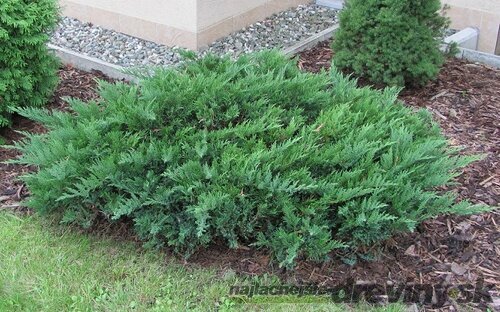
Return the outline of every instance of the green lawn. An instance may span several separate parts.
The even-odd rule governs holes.
[[[174,311],[261,311],[318,311],[373,310],[365,305],[354,308],[329,303],[327,298],[312,298],[316,303],[309,303],[311,298],[273,298],[269,300],[257,297],[247,301],[228,297],[230,286],[243,282],[233,275],[222,279],[213,271],[201,269],[185,269],[180,265],[166,259],[165,255],[159,252],[141,250],[133,244],[100,239],[79,234],[53,226],[38,217],[20,217],[0,211],[0,311]],[[404,311],[402,305],[392,305],[378,311]]]

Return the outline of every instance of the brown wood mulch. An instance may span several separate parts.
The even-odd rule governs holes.
[[[500,199],[500,70],[494,69],[454,58],[448,60],[437,79],[423,88],[418,89],[404,90],[400,95],[400,99],[410,106],[418,108],[425,108],[432,112],[445,134],[453,145],[464,147],[464,154],[485,154],[485,159],[475,163],[465,169],[458,181],[460,185],[456,188],[460,199],[468,199],[475,203],[482,203],[498,207]],[[301,54],[298,63],[299,67],[305,71],[316,72],[330,68],[333,52],[330,47],[330,42],[326,41],[321,43],[316,47]]]
[[[198,252],[185,264],[189,268],[202,266],[220,269],[221,277],[231,271],[251,276],[272,273],[282,278],[285,282],[295,284],[313,284],[321,286],[333,286],[351,279],[358,281],[385,283],[389,281],[455,285],[475,282],[481,279],[494,288],[490,293],[498,298],[500,283],[500,211],[467,217],[443,216],[427,221],[420,225],[414,233],[398,235],[383,244],[382,250],[375,261],[359,261],[353,265],[346,264],[340,255],[334,255],[331,261],[321,265],[301,260],[293,272],[280,270],[270,262],[270,256],[264,251],[249,249],[230,250],[219,244]],[[500,135],[500,71],[483,66],[451,58],[446,63],[437,80],[421,89],[403,91],[400,97],[407,105],[427,108],[432,112],[452,144],[465,146],[464,153],[485,154],[485,158],[465,168],[454,188],[461,198],[498,207],[500,196],[499,148]],[[63,109],[67,106],[62,97],[73,97],[89,100],[97,97],[95,78],[106,78],[98,73],[87,73],[66,66],[59,72],[61,82],[49,107],[53,109]],[[20,210],[19,200],[29,193],[19,180],[18,176],[30,168],[0,163],[0,206],[11,207]],[[332,56],[329,44],[325,42],[312,49],[301,54],[298,62],[301,69],[315,72],[329,67]],[[22,137],[12,130],[44,131],[41,127],[23,118],[15,117],[13,128],[0,130],[0,135],[10,143]],[[0,162],[17,157],[17,152],[0,148]],[[449,302],[443,310],[453,311],[457,309],[453,302]],[[476,309],[486,309],[484,305],[470,305]],[[120,236],[128,232],[120,226]]]
[[[97,79],[113,81],[101,73],[97,72],[89,73],[67,66],[60,69],[58,73],[60,82],[47,108],[53,110],[62,110],[66,108],[68,104],[63,99],[67,97],[85,100],[92,100],[98,97],[97,93],[95,89],[97,85]],[[19,201],[26,196],[28,192],[18,177],[32,169],[27,167],[14,164],[6,164],[5,162],[18,156],[18,152],[14,150],[0,147],[0,207],[8,207],[19,212],[31,212],[20,205]],[[4,144],[9,145],[16,141],[22,139],[22,135],[15,131],[26,131],[39,133],[44,131],[42,126],[19,116],[13,116],[13,123],[11,128],[0,128],[0,137],[5,141]]]

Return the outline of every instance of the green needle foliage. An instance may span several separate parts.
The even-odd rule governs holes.
[[[71,112],[49,112],[42,109],[26,108],[18,112],[41,123],[50,131],[44,134],[32,134],[15,147],[23,153],[19,163],[36,166],[39,170],[24,177],[32,195],[28,205],[43,213],[59,214],[63,222],[89,226],[98,218],[106,217],[109,221],[133,220],[137,233],[151,244],[157,246],[167,245],[188,256],[198,248],[216,242],[224,242],[232,248],[247,245],[263,247],[271,251],[281,266],[292,267],[298,257],[324,262],[331,250],[371,245],[398,232],[412,231],[423,220],[445,213],[473,213],[483,209],[464,202],[456,204],[453,194],[436,192],[435,188],[446,184],[459,173],[457,169],[471,162],[474,158],[462,158],[447,147],[447,142],[426,111],[413,112],[396,101],[398,89],[388,89],[383,92],[362,88],[335,71],[316,75],[300,72],[293,62],[273,51],[244,56],[237,61],[211,56],[189,61],[178,69],[160,69],[151,77],[144,77],[139,85],[100,83],[101,101],[85,103],[71,99]]]
[[[22,106],[43,106],[52,93],[57,82],[56,72],[58,64],[53,56],[49,54],[46,45],[49,38],[49,32],[55,27],[58,17],[57,1],[53,0],[40,0],[36,1],[18,0],[0,0],[0,127],[9,125],[9,114],[14,108]]]
[[[392,86],[423,85],[436,77],[444,61],[444,57],[440,49],[441,42],[448,24],[448,20],[439,14],[441,5],[439,0],[347,0],[345,9],[340,13],[340,26],[333,44],[335,64],[341,69],[353,72],[356,76],[365,78],[377,85],[383,84]]]

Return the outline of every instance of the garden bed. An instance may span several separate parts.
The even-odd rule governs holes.
[[[500,236],[499,231],[500,213],[496,211],[490,213],[467,217],[442,217],[422,223],[415,233],[397,236],[385,243],[383,251],[377,260],[349,265],[340,253],[331,261],[323,265],[301,261],[294,272],[285,272],[272,266],[269,255],[264,252],[248,249],[229,250],[216,244],[210,248],[196,253],[189,261],[189,266],[205,266],[220,269],[222,277],[235,272],[250,275],[270,273],[283,277],[286,282],[299,284],[312,283],[323,286],[334,285],[352,279],[367,282],[409,282],[437,284],[442,283],[458,284],[474,282],[482,277],[487,284],[500,286]],[[423,89],[402,92],[401,97],[408,105],[430,109],[453,144],[466,146],[465,153],[485,153],[487,158],[466,168],[457,181],[456,189],[462,199],[468,199],[473,202],[498,206],[500,193],[499,150],[499,138],[500,130],[498,126],[500,103],[500,71],[453,59],[446,63],[438,79]],[[49,109],[64,109],[66,105],[63,98],[69,96],[87,100],[97,97],[95,78],[104,78],[100,73],[86,73],[66,66],[59,73],[61,81]],[[19,175],[31,169],[23,166],[0,164],[0,207],[22,210],[18,202],[30,193],[17,179]],[[332,54],[326,42],[318,47],[301,55],[299,65],[305,70],[315,71],[329,66]],[[22,138],[15,130],[42,132],[42,128],[36,124],[16,116],[12,129],[4,129],[0,133],[9,144]],[[0,149],[0,162],[16,157],[16,151]],[[134,235],[121,228],[121,235],[127,234],[129,238],[134,239]]]
[[[72,97],[84,100],[90,100],[94,99],[98,96],[95,90],[97,84],[96,79],[102,79],[110,81],[110,79],[98,72],[89,73],[67,66],[59,70],[59,76],[60,82],[56,90],[52,99],[48,105],[48,109],[59,110],[63,110],[68,106],[64,100],[65,97]],[[5,164],[4,162],[17,156],[18,152],[14,150],[0,147],[0,207],[5,206],[13,207],[23,210],[22,207],[17,207],[17,202],[28,194],[22,183],[18,181],[18,177],[31,169],[23,166],[11,164]],[[43,132],[44,130],[40,125],[19,116],[14,116],[13,120],[13,124],[11,128],[4,128],[0,129],[0,139],[4,140],[6,144],[11,144],[16,141],[22,139],[22,135],[16,131]]]
[[[170,65],[178,63],[180,59],[179,49],[158,44],[80,21],[75,19],[64,17],[61,21],[58,28],[52,36],[51,43],[110,63],[126,67],[133,66],[162,65]],[[273,15],[214,42],[204,49],[202,54],[208,52],[220,55],[228,54],[237,56],[243,53],[247,53],[264,49],[274,48],[278,49],[289,47],[336,24],[337,24],[337,10],[312,4],[296,7]]]
[[[450,58],[441,71],[439,77],[424,88],[418,89],[404,90],[399,97],[408,105],[420,108],[426,108],[431,111],[453,145],[464,146],[464,153],[486,154],[485,159],[475,163],[468,167],[458,181],[460,185],[457,189],[461,199],[468,199],[473,202],[497,206],[500,201],[500,127],[498,123],[500,119],[500,70],[494,69],[454,58]],[[316,72],[330,67],[333,54],[329,42],[322,42],[316,47],[301,54],[298,66],[307,71]]]

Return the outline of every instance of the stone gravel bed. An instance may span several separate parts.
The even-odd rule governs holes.
[[[71,18],[63,17],[58,27],[52,36],[51,43],[58,46],[67,48],[89,56],[94,57],[115,64],[127,67],[134,66],[161,65],[171,65],[180,62],[179,47],[169,47],[130,36]],[[219,55],[230,54],[234,56],[241,54],[269,48],[285,48],[293,45],[336,24],[338,10],[312,4],[308,5],[302,5],[274,15],[264,20],[253,24],[239,31],[218,40],[199,53],[213,52]]]

